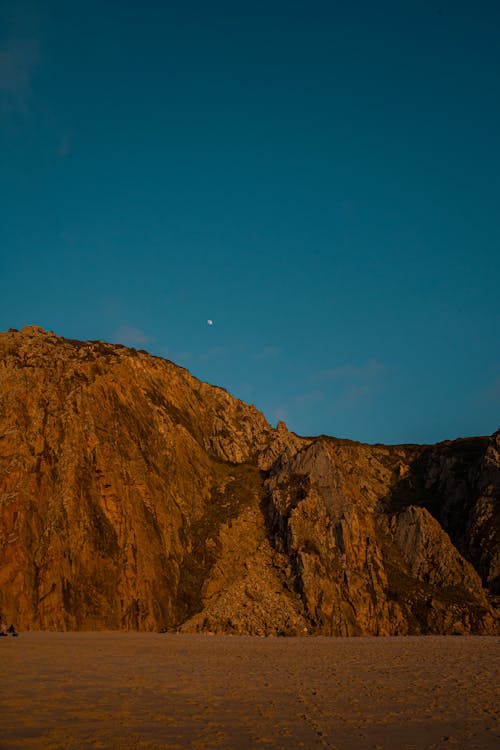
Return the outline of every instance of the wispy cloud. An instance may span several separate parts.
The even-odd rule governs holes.
[[[71,140],[69,135],[65,134],[62,137],[56,150],[57,155],[62,159],[66,158],[69,154],[71,150]]]
[[[330,396],[337,409],[351,409],[368,400],[383,387],[387,375],[392,372],[394,368],[376,359],[370,359],[360,364],[347,363],[338,365],[329,369],[313,372],[310,378],[312,382],[322,383],[325,388],[327,383],[335,390]]]
[[[40,61],[39,43],[36,38],[18,36],[9,38],[0,45],[0,107],[2,112],[8,112],[25,113],[29,111],[32,90],[33,78]]]
[[[500,375],[493,378],[480,394],[480,401],[483,403],[488,404],[492,406],[496,406],[500,405]]]
[[[371,381],[387,373],[390,368],[385,364],[375,359],[371,359],[361,365],[346,364],[340,365],[333,368],[319,371],[312,374],[311,379],[314,381],[327,381],[331,380],[342,381]]]
[[[286,421],[289,415],[288,409],[284,407],[278,407],[271,410],[270,414],[271,422]]]
[[[228,351],[229,351],[227,347],[219,346],[214,346],[199,354],[198,359],[203,362],[220,359],[227,355]]]
[[[73,248],[77,246],[78,241],[76,235],[66,230],[62,230],[59,234],[60,241],[69,247]]]
[[[324,395],[321,391],[315,390],[313,391],[297,395],[294,400],[296,404],[302,407],[306,406],[311,406],[324,399]]]
[[[132,326],[124,325],[115,330],[113,336],[113,340],[124,345],[135,347],[136,346],[143,346],[151,342],[152,338],[147,335],[139,328]]]
[[[246,401],[250,401],[254,398],[257,391],[255,387],[252,383],[248,382],[240,382],[234,384],[233,389],[233,394],[242,399]]]
[[[335,402],[336,407],[342,409],[348,409],[353,408],[366,399],[376,391],[376,386],[372,384],[365,384],[349,387],[345,390]]]
[[[194,362],[196,358],[192,351],[180,351],[178,352],[168,352],[168,358],[175,363],[185,367],[187,367],[187,364]],[[165,347],[161,356],[167,356],[167,351]]]
[[[258,361],[271,359],[276,357],[280,355],[283,351],[281,347],[275,346],[266,346],[254,355],[254,359]]]
[[[340,201],[339,207],[340,205],[340,210],[343,216],[350,219],[353,215],[354,211],[354,205],[351,199],[345,198]]]

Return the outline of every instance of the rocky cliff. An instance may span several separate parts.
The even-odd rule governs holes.
[[[371,446],[328,437],[300,438],[280,424],[274,430],[254,407],[240,402],[221,389],[200,382],[177,365],[144,352],[102,342],[71,341],[33,326],[0,334],[0,612],[21,629],[159,629],[266,634],[322,634],[498,633],[495,597],[499,592],[499,560],[500,432],[489,438],[471,438],[429,446]]]

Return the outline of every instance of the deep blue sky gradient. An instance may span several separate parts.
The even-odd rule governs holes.
[[[372,442],[426,442],[494,431],[500,423],[500,2],[237,2],[75,2],[0,0],[0,330],[35,323],[68,337],[122,342],[164,356],[262,409],[272,423],[281,418],[301,434],[327,433]]]

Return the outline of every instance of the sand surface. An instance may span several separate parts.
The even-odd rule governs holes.
[[[498,660],[500,639],[491,637],[423,637],[335,639],[321,638],[297,639],[179,635],[96,633],[22,633],[19,638],[0,638],[0,750],[23,748],[51,749],[120,748],[128,749],[183,748],[313,748],[422,750],[428,748],[492,749],[499,747],[498,716]]]

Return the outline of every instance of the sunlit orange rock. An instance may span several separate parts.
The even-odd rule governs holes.
[[[0,334],[0,613],[20,629],[160,629],[263,634],[313,634],[494,633],[499,629],[494,606],[499,583],[498,499],[500,494],[498,433],[491,438],[472,438],[428,446],[371,446],[333,438],[299,438],[280,423],[275,431],[258,410],[232,397],[222,389],[201,382],[171,362],[118,345],[66,340],[35,326]]]

